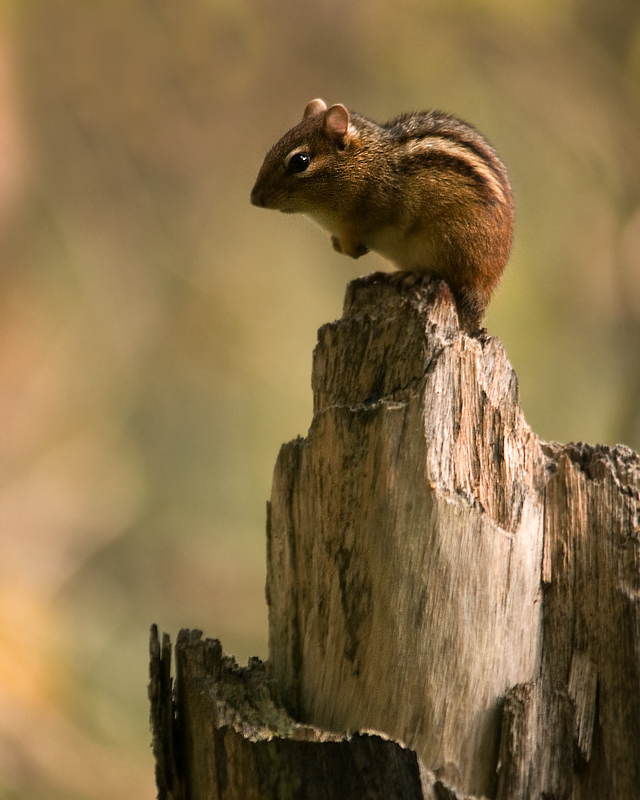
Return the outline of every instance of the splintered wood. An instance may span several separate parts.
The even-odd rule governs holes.
[[[268,576],[270,662],[286,703],[299,718],[335,730],[381,729],[416,750],[424,763],[447,771],[455,783],[476,794],[494,795],[502,703],[507,689],[535,678],[540,649],[541,597],[539,566],[542,560],[545,459],[540,443],[527,426],[518,405],[516,379],[497,339],[474,340],[461,333],[447,294],[424,296],[418,289],[404,294],[392,285],[356,284],[351,287],[342,320],[321,329],[314,361],[315,414],[308,436],[283,447],[275,472],[269,529]]]
[[[516,377],[499,342],[492,337],[470,338],[460,331],[443,285],[404,289],[384,282],[355,281],[349,288],[342,319],[320,329],[313,374],[315,414],[307,437],[283,446],[275,471],[268,532],[268,581],[271,668],[285,703],[298,719],[334,730],[378,729],[414,748],[424,763],[462,790],[491,797],[585,796],[595,770],[599,787],[609,773],[612,796],[640,797],[639,621],[638,616],[638,458],[626,448],[545,447],[525,423],[519,404]],[[529,686],[527,713],[536,715],[537,724],[510,709],[503,735],[505,699],[523,690]],[[565,760],[556,764],[566,731],[570,731]],[[518,724],[528,739],[508,744]]]
[[[626,447],[544,444],[528,427],[520,410],[516,377],[498,340],[486,336],[470,337],[460,330],[449,290],[436,281],[413,285],[370,275],[349,285],[342,319],[320,329],[313,370],[314,416],[307,436],[283,446],[276,465],[267,526],[267,600],[269,608],[269,662],[242,674],[269,703],[238,706],[238,668],[224,670],[217,646],[184,632],[178,642],[175,698],[165,684],[149,694],[156,705],[154,752],[172,764],[159,770],[159,785],[181,787],[159,797],[264,800],[293,797],[382,800],[399,797],[433,800],[485,797],[503,800],[640,800],[640,459]],[[169,680],[156,639],[156,681]]]

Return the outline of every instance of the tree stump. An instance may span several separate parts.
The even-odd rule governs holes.
[[[165,645],[152,651],[152,714],[160,798],[462,798],[640,798],[640,558],[640,459],[630,449],[542,443],[526,424],[519,405],[517,379],[498,340],[482,334],[472,338],[460,330],[451,294],[438,280],[407,287],[378,275],[350,284],[342,319],[320,328],[313,369],[314,413],[309,434],[282,447],[275,470],[267,527],[267,600],[269,608],[269,662],[223,669],[219,646],[184,632],[177,643],[176,696],[171,695]],[[237,683],[260,687],[270,709],[248,715],[246,700],[238,700]]]

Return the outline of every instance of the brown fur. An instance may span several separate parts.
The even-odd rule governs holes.
[[[404,115],[382,126],[337,104],[328,109],[321,100],[313,100],[307,107],[302,121],[283,136],[266,155],[251,195],[251,202],[262,207],[307,214],[332,234],[333,248],[356,259],[373,249],[385,256],[400,270],[438,276],[448,283],[456,299],[462,324],[471,332],[477,329],[507,262],[512,241],[513,209],[512,195],[505,167],[487,141],[472,126],[439,111]]]

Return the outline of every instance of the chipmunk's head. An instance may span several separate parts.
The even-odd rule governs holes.
[[[336,104],[329,107],[319,98],[307,103],[301,122],[285,134],[267,153],[251,193],[251,203],[260,207],[279,210],[286,213],[311,213],[324,211],[327,205],[337,201],[341,193],[340,178],[347,168],[347,160],[357,138],[357,132],[351,123],[348,110],[342,105]]]

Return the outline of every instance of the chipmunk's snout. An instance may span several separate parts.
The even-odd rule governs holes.
[[[268,209],[278,210],[284,213],[294,213],[297,209],[287,199],[280,196],[279,194],[269,190],[269,187],[265,187],[258,181],[252,191],[250,197],[250,202],[255,206]]]
[[[250,199],[251,204],[260,207],[266,207],[266,202],[263,194],[257,185],[253,187],[251,192]]]

